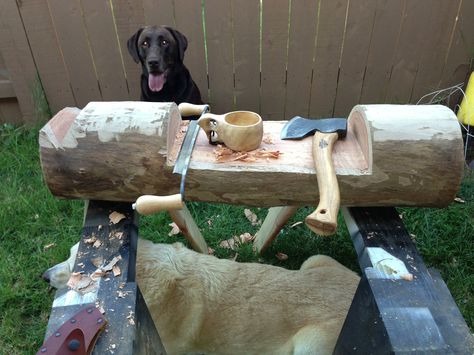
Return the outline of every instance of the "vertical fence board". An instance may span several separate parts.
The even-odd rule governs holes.
[[[67,68],[77,105],[81,108],[91,101],[97,100],[101,100],[101,96],[88,42],[85,31],[81,7],[78,0],[62,1],[64,0],[48,0],[55,28]]]
[[[140,89],[141,65],[134,62],[128,52],[127,45],[128,40],[137,30],[143,26],[145,22],[141,0],[113,0],[113,13],[117,30],[118,39],[120,47],[130,99],[133,100],[140,100]]]
[[[165,26],[176,27],[176,24],[174,16],[174,7],[173,0],[143,0],[143,6],[145,21],[145,25],[163,25]]]
[[[335,101],[341,49],[344,33],[345,20],[348,0],[320,0],[315,55],[315,60],[311,90],[310,113],[310,117],[332,117],[334,106]]]
[[[232,23],[231,0],[205,0],[206,38],[208,61],[208,66],[210,101],[213,112],[218,113],[223,113],[233,111],[234,107],[233,79],[233,60],[232,37]]]
[[[335,104],[334,115],[337,116],[347,117],[353,106],[359,103],[367,60],[370,41],[373,29],[374,18],[376,6],[376,0],[359,0],[350,2],[347,19],[345,38],[344,42]]]
[[[51,112],[54,114],[65,107],[70,106],[75,106],[76,102],[71,88],[67,71],[51,18],[47,2],[47,0],[23,0],[19,6],[20,11],[27,34],[36,65]]]
[[[112,11],[109,0],[82,0],[82,6],[84,14],[85,23],[87,27],[88,38],[91,48],[99,82],[102,99],[108,101],[128,100],[129,97],[125,75],[122,63],[121,55],[114,24]]]
[[[466,0],[351,0],[327,0],[271,0],[261,1],[246,0],[30,0],[3,0],[0,10],[2,16],[0,48],[9,70],[18,77],[12,79],[22,110],[30,111],[30,118],[37,115],[35,103],[41,91],[38,74],[53,113],[67,106],[82,106],[92,100],[139,99],[141,67],[129,57],[126,44],[131,35],[145,24],[169,25],[178,29],[189,39],[185,62],[202,93],[203,100],[207,101],[210,92],[214,111],[228,111],[235,108],[260,112],[265,119],[283,119],[298,114],[314,117],[344,115],[358,101],[368,103],[415,101],[424,94],[433,90],[450,86],[466,79],[472,64],[474,41],[474,22],[469,20],[474,11],[474,2]],[[202,4],[206,11],[206,27],[204,27]],[[9,109],[2,109],[2,120]]]
[[[376,13],[365,73],[360,102],[365,104],[378,103],[384,103],[389,79],[391,71],[391,65],[395,52],[399,34],[403,9],[403,0],[377,0]]]
[[[473,19],[474,9],[474,1],[468,0],[463,0],[459,13],[457,22],[454,30],[454,34],[450,49],[440,82],[439,87],[444,88],[466,81],[467,85],[468,74],[472,69],[474,54],[474,23]],[[452,107],[459,103],[460,94],[456,94],[449,103]]]
[[[429,27],[428,25],[432,10],[431,7],[431,0],[408,1],[405,2],[404,18],[401,29],[396,55],[392,65],[392,69],[386,101],[387,103],[402,104],[409,103],[418,69],[422,50],[426,45],[426,39],[430,34],[428,33]]]
[[[429,25],[429,35],[425,38],[426,44],[422,53],[416,78],[411,101],[416,103],[422,96],[436,90],[441,77],[445,59],[448,51],[451,36],[459,6],[459,1],[431,0],[432,14]]]
[[[175,0],[175,10],[176,28],[186,36],[188,40],[188,48],[185,55],[184,62],[186,66],[189,70],[193,79],[199,88],[204,102],[208,102],[208,84],[207,69],[205,53],[205,45],[204,32],[202,18],[202,9],[200,0]]]
[[[13,84],[11,81],[10,75],[5,63],[0,48],[0,124],[7,123],[22,125],[23,121],[23,117],[13,88]],[[5,29],[0,29],[0,32],[5,31]],[[1,15],[0,16],[0,21],[3,21]],[[0,39],[3,35],[0,33]]]
[[[286,75],[288,32],[289,8],[289,0],[278,0],[264,1],[262,7],[262,30],[261,95],[261,114],[263,119],[268,120],[284,120],[284,111],[286,88]]]
[[[22,125],[24,122],[22,113],[21,113],[19,104],[16,98],[7,98],[5,99],[0,99],[0,124],[6,123],[18,125]]]
[[[36,108],[33,98],[33,85],[38,84],[35,65],[32,56],[26,35],[17,6],[16,1],[12,0],[4,1],[0,9],[0,50],[12,81],[13,87],[22,112],[24,122],[30,124],[34,123],[43,118],[37,116]]]
[[[318,1],[314,0],[291,1],[291,12],[288,57],[287,80],[285,111],[285,118],[289,119],[295,115],[308,116],[309,112],[309,107],[315,42],[317,19],[317,9]]]
[[[235,102],[237,110],[247,110],[256,112],[260,112],[260,5],[258,1],[238,0],[232,0],[233,9],[234,57],[235,85]]]

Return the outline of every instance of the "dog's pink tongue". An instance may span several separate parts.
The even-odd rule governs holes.
[[[165,82],[165,75],[164,73],[159,75],[154,75],[150,74],[148,77],[148,84],[151,91],[156,92],[160,91],[162,89]]]

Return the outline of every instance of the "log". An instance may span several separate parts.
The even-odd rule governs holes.
[[[132,201],[141,195],[170,195],[170,189],[178,193],[179,177],[172,176],[172,167],[167,166],[167,154],[177,134],[181,120],[177,105],[172,103],[132,102],[91,102],[81,111],[74,108],[66,108],[57,113],[39,132],[40,157],[44,178],[53,195],[58,197],[118,201]]]
[[[123,201],[135,201],[141,194],[166,195],[178,193],[180,176],[172,174],[172,169],[180,148],[187,122],[182,122],[175,104],[138,102],[114,103],[89,103],[78,115],[78,110],[66,109],[58,113],[40,132],[40,154],[45,181],[53,194],[58,197]],[[459,187],[463,170],[463,147],[461,131],[455,115],[449,108],[439,105],[359,105],[354,107],[349,116],[347,137],[334,143],[333,159],[341,194],[341,206],[420,206],[443,207],[452,202]],[[298,141],[282,141],[279,137],[285,121],[264,121],[264,138],[260,149],[280,152],[279,159],[257,158],[253,161],[216,161],[215,146],[210,145],[204,132],[199,133],[188,170],[185,196],[189,200],[266,207],[316,205],[319,195],[312,153],[312,136]]]

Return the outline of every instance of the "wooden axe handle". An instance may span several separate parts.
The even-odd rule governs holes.
[[[334,144],[338,138],[338,133],[326,133],[316,132],[313,138],[313,156],[315,167],[320,198],[319,203],[315,211],[306,217],[305,222],[310,229],[317,234],[324,236],[335,234],[337,227],[337,220],[340,203],[340,193],[336,175],[332,159],[332,153]]]
[[[177,210],[182,209],[184,205],[181,194],[173,194],[175,195],[162,196],[148,195],[144,195],[140,196],[132,206],[137,212],[143,215],[148,215],[159,212],[167,210]]]

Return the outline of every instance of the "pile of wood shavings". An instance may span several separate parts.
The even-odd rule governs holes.
[[[220,163],[225,162],[237,161],[250,162],[254,162],[260,159],[265,159],[269,162],[269,159],[278,159],[282,153],[279,151],[269,151],[264,148],[248,152],[234,151],[222,145],[218,145],[216,149],[215,148],[213,152],[216,158],[216,161]]]

